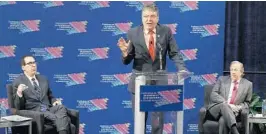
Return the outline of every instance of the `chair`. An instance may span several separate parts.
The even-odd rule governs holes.
[[[202,134],[218,134],[218,133],[223,127],[221,122],[224,121],[220,119],[219,121],[210,120],[206,120],[205,118],[207,113],[207,109],[206,111],[207,106],[211,104],[210,96],[214,85],[207,85],[205,86],[204,87],[204,106],[200,109],[199,116],[199,125],[198,123],[199,132]],[[243,134],[248,134],[247,130],[248,124],[248,117],[249,111],[247,110],[243,110],[236,118],[237,123],[237,127],[240,133]]]
[[[18,115],[26,117],[29,117],[33,119],[32,122],[32,133],[35,134],[57,134],[56,128],[51,125],[44,124],[44,114],[40,112],[36,111],[28,110],[19,110],[15,109],[14,105],[13,96],[13,89],[11,84],[7,84],[6,86],[7,90],[8,102],[11,114],[14,115]],[[79,111],[72,109],[67,109],[67,113],[70,118],[71,122],[71,127],[70,125],[71,133],[72,134],[79,134]],[[24,134],[28,133],[26,128],[24,127],[13,127],[12,129],[12,133],[15,134]]]

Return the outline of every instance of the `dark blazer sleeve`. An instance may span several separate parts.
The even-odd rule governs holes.
[[[129,54],[125,57],[122,56],[122,60],[123,64],[128,65],[133,59],[135,55],[135,49],[133,44],[132,31],[129,31],[127,35],[128,41],[130,40],[131,44],[130,42],[127,52]]]
[[[222,103],[226,101],[225,98],[220,95],[221,90],[222,78],[224,77],[221,77],[223,76],[219,77],[215,85],[212,90],[211,94],[210,99],[213,103]]]
[[[249,84],[248,89],[245,100],[244,102],[239,104],[240,105],[242,109],[249,109],[249,105],[251,101],[253,89],[253,85],[252,82],[249,82],[248,86]]]
[[[20,98],[17,94],[17,89],[20,83],[20,81],[21,80],[18,79],[14,80],[12,84],[13,92],[14,107],[19,110],[22,109],[24,109],[25,105],[25,100],[24,95],[21,97]],[[23,92],[22,93],[23,95]]]
[[[184,63],[183,58],[180,52],[175,39],[170,29],[170,28],[167,27],[168,43],[169,44],[168,47],[168,54],[170,59],[174,61],[176,66],[179,71],[182,70],[187,70]]]

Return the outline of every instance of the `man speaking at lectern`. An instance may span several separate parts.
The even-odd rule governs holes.
[[[122,53],[122,60],[123,64],[127,65],[134,59],[133,63],[133,67],[131,79],[129,83],[128,88],[132,95],[132,106],[134,110],[135,92],[135,78],[134,73],[145,72],[155,72],[159,70],[165,70],[166,66],[166,54],[168,54],[170,59],[175,62],[177,69],[181,72],[186,72],[186,68],[182,56],[179,51],[175,40],[172,34],[170,29],[166,26],[158,24],[159,18],[158,8],[153,4],[145,5],[142,10],[142,25],[136,27],[129,30],[127,34],[128,38],[128,41],[121,37],[118,41],[118,45]],[[164,121],[162,112],[152,112],[152,134],[163,134],[163,125]],[[145,127],[146,125],[147,118],[148,113],[146,111],[145,116]]]

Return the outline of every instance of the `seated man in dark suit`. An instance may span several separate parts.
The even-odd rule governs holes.
[[[21,65],[24,72],[24,74],[15,79],[12,85],[13,87],[13,92],[14,96],[13,96],[15,107],[16,109],[20,109],[23,107],[27,110],[32,110],[42,112],[44,113],[45,123],[52,123],[56,128],[59,133],[60,134],[68,134],[69,132],[70,120],[68,116],[67,117],[67,112],[66,108],[62,105],[60,100],[56,100],[53,96],[49,86],[48,80],[43,76],[38,74],[36,74],[37,70],[37,67],[36,62],[33,56],[24,56],[21,60]],[[48,101],[52,99],[52,102]]]
[[[232,134],[239,134],[239,133],[236,126],[236,117],[241,111],[245,109],[249,109],[249,104],[251,100],[252,96],[252,82],[244,78],[242,78],[243,76],[244,68],[242,63],[238,61],[232,61],[230,67],[230,76],[221,76],[217,81],[212,91],[210,98],[213,103],[208,106],[207,111],[207,117],[205,118],[212,118],[218,121],[220,119],[218,118],[223,118],[225,123],[226,127],[230,129]]]

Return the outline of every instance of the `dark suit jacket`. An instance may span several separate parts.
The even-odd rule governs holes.
[[[231,80],[230,76],[222,76],[220,77],[219,77],[212,91],[210,99],[211,99],[212,103],[213,104],[210,104],[208,108],[210,108],[216,104],[221,103],[228,100],[229,93],[231,84]],[[240,81],[237,91],[237,94],[234,105],[241,105],[242,109],[247,109],[249,108],[249,104],[251,100],[252,96],[252,91],[253,87],[252,86],[252,82],[244,78],[243,77]]]
[[[160,69],[159,48],[160,45],[162,48],[162,66],[163,70],[165,70],[166,64],[166,55],[168,54],[170,59],[174,61],[176,66],[179,70],[186,70],[182,56],[179,51],[175,40],[172,34],[170,29],[166,26],[160,25],[158,24],[156,27],[156,54],[155,59],[153,62],[152,60],[149,53],[147,46],[145,42],[144,34],[142,25],[131,29],[128,33],[128,38],[131,42],[129,45],[128,52],[128,56],[122,58],[123,63],[126,65],[129,64],[134,58],[133,67],[133,71],[130,82],[129,83],[129,90],[132,92],[136,91],[135,90],[135,80],[134,72],[155,72]]]
[[[36,95],[36,92],[33,86],[30,81],[25,75],[22,75],[18,77],[18,78],[14,80],[12,85],[13,87],[13,94],[14,104],[16,109],[24,109],[29,110],[40,111],[40,108],[41,104],[44,104],[51,107],[53,102],[57,100],[54,98],[50,89],[48,81],[44,76],[40,75],[36,75],[36,80],[37,78],[41,91],[41,96],[39,99]],[[24,84],[29,87],[23,91],[23,96],[21,97],[18,96],[16,92],[19,85],[20,84]]]

